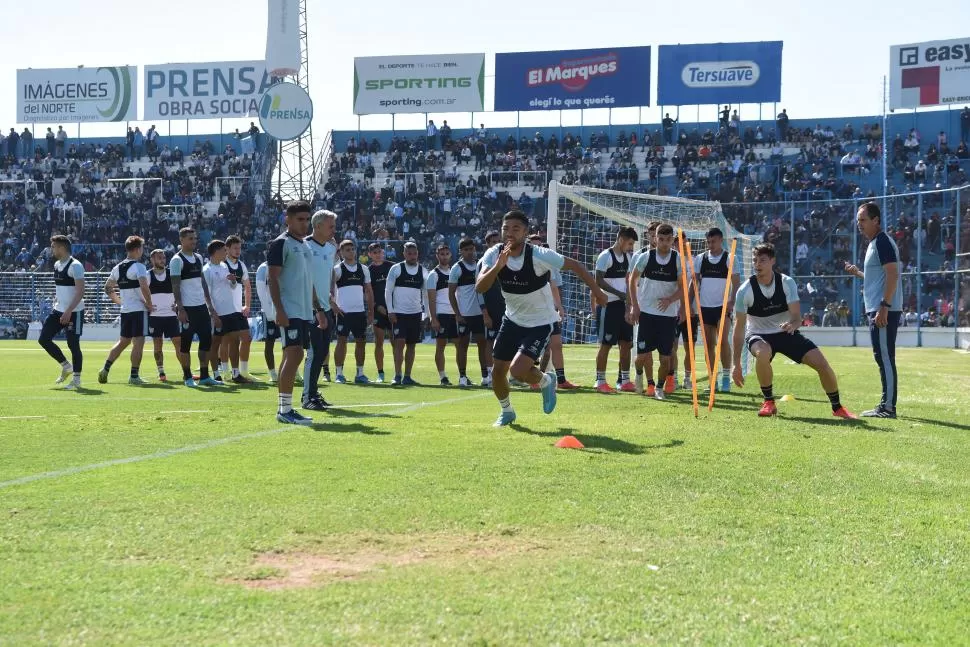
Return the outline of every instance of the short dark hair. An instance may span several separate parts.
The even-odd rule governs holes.
[[[132,235],[127,238],[125,242],[125,248],[126,252],[130,252],[136,249],[140,248],[144,246],[144,239],[136,235]]]
[[[646,232],[647,231],[651,231],[655,230],[663,224],[661,221],[660,221],[655,220],[648,223]]]
[[[489,230],[485,235],[485,240],[486,240],[493,237],[500,237],[500,232],[499,232],[495,230]]]
[[[51,245],[59,245],[66,248],[69,254],[72,248],[72,244],[71,240],[68,236],[64,235],[55,235],[50,238]]]
[[[368,245],[368,251],[383,251],[384,247],[381,243],[377,242],[373,242]]]
[[[860,210],[865,212],[866,215],[871,219],[878,219],[881,225],[881,210],[877,203],[873,201],[863,203],[860,207]]]
[[[640,240],[636,232],[633,227],[621,227],[618,233],[618,237],[636,241]]]
[[[513,220],[517,220],[521,222],[528,228],[529,226],[529,222],[528,218],[522,211],[513,209],[507,212],[503,217],[503,223],[507,221]]]
[[[195,233],[194,228],[186,226],[180,229],[179,232],[179,238],[185,238],[190,234]]]
[[[469,247],[476,247],[475,241],[470,238],[465,237],[461,239],[458,246],[460,250],[461,249]]]
[[[350,246],[356,249],[356,244],[353,240],[349,239],[344,239],[339,243],[338,249],[342,251],[346,246]]]
[[[438,245],[436,249],[436,253],[443,250],[446,250],[450,252],[450,247],[446,244],[443,243]]]
[[[242,240],[239,236],[234,234],[227,237],[224,244],[228,247],[237,244],[241,244]]]
[[[227,246],[224,241],[218,239],[214,239],[207,245],[207,254],[210,256]]]
[[[285,211],[286,216],[293,215],[299,213],[305,213],[309,214],[312,213],[312,207],[308,201],[302,200],[295,200],[297,201],[292,201],[287,204]]]
[[[706,237],[717,236],[723,238],[723,233],[721,229],[717,227],[712,227],[706,232]]]
[[[673,235],[674,231],[672,226],[668,224],[660,224],[657,228],[657,235]]]
[[[774,258],[776,257],[774,244],[766,242],[763,242],[756,245],[753,249],[753,255],[758,256],[767,256],[770,258]]]

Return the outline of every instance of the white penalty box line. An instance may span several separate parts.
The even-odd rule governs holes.
[[[171,457],[177,455],[197,452],[233,443],[276,435],[288,430],[301,429],[292,425],[264,431],[212,439],[208,441],[160,451],[154,453],[109,460],[90,464],[34,474],[0,482],[0,489],[23,485],[39,481],[56,479],[96,470]],[[323,422],[324,424],[340,422],[353,422],[368,418],[390,417],[428,407],[457,403],[480,398],[490,395],[489,391],[472,395],[429,402],[420,402],[386,413],[364,414],[357,416],[330,418]]]

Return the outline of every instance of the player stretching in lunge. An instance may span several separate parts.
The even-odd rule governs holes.
[[[764,401],[758,415],[764,417],[777,415],[777,411],[772,388],[773,373],[771,362],[776,353],[780,353],[797,363],[804,363],[815,370],[830,401],[834,416],[849,419],[857,418],[841,405],[836,375],[819,348],[797,330],[801,324],[800,301],[795,280],[775,270],[775,250],[771,243],[761,243],[753,249],[754,273],[738,290],[735,307],[737,319],[734,337],[734,357],[733,380],[740,388],[745,384],[741,368],[741,352],[745,344],[756,359],[756,370]]]
[[[374,357],[378,374],[376,383],[385,383],[384,350],[385,337],[390,334],[391,329],[385,297],[385,291],[388,274],[393,264],[385,260],[385,251],[381,243],[375,242],[368,246],[368,255],[371,261],[368,267],[371,278],[371,285],[374,298]]]
[[[347,352],[348,336],[353,335],[355,343],[355,360],[356,370],[354,384],[368,384],[370,380],[364,372],[367,327],[374,322],[374,300],[369,269],[358,261],[356,246],[352,240],[345,240],[340,243],[339,249],[342,259],[333,269],[333,279],[336,290],[336,331],[337,341],[334,354],[337,383],[346,383],[344,372],[344,362]]]
[[[71,241],[67,236],[56,235],[51,238],[51,250],[55,261],[53,271],[55,287],[55,300],[53,310],[45,321],[38,341],[51,357],[61,365],[62,371],[56,383],[61,384],[73,375],[73,379],[63,388],[69,390],[79,389],[82,366],[82,354],[80,346],[80,338],[83,330],[84,312],[84,294],[85,282],[83,265],[71,256]],[[63,328],[65,332],[68,347],[72,355],[72,361],[68,362],[63,353],[53,339]]]
[[[482,381],[488,379],[491,356],[488,349],[485,324],[487,311],[483,302],[475,287],[478,272],[475,242],[469,238],[463,238],[459,244],[460,260],[452,266],[448,279],[448,297],[456,316],[459,334],[456,358],[460,374],[459,386],[474,386],[466,374],[468,352],[471,336],[474,335],[477,346]]]
[[[614,345],[619,345],[620,390],[626,392],[635,392],[636,388],[630,380],[630,360],[633,337],[633,326],[626,319],[627,291],[627,279],[635,244],[638,239],[635,229],[623,226],[619,231],[614,245],[600,253],[595,264],[595,273],[597,284],[607,294],[608,302],[606,306],[598,308],[599,338],[599,348],[596,360],[596,377],[595,388],[598,392],[608,394],[616,392],[606,379],[607,362],[610,351]]]
[[[502,242],[488,250],[482,260],[482,272],[476,284],[477,292],[484,293],[498,280],[506,301],[506,310],[494,347],[493,391],[503,409],[494,426],[510,425],[517,418],[509,397],[508,374],[528,384],[540,384],[544,413],[550,414],[556,406],[556,376],[552,373],[542,374],[535,366],[548,343],[559,315],[556,311],[549,285],[551,270],[560,269],[575,272],[590,289],[599,305],[605,305],[607,299],[591,274],[576,260],[564,257],[551,249],[534,246],[526,242],[529,226],[528,219],[522,211],[514,210],[505,214],[502,227]]]
[[[143,255],[144,240],[137,236],[130,236],[125,243],[127,258],[112,269],[106,282],[104,290],[111,300],[121,306],[120,329],[120,339],[110,350],[104,366],[98,375],[98,382],[102,384],[107,383],[110,368],[124,350],[131,344],[131,370],[128,384],[141,385],[145,384],[138,374],[143,352],[144,340],[148,325],[148,314],[153,311],[147,268],[140,261]],[[119,290],[120,296],[116,293],[115,288]]]

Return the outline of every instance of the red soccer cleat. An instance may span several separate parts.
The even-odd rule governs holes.
[[[636,392],[636,386],[632,382],[628,381],[621,385],[621,387],[619,390],[623,392],[634,393]]]
[[[539,384],[532,384],[534,385],[529,385],[531,390],[536,391],[538,391],[540,388]]]
[[[605,382],[595,387],[595,390],[600,393],[608,394],[612,394],[616,392],[614,388]]]
[[[853,420],[857,420],[858,416],[852,413],[843,406],[833,412],[833,416],[845,419]]]
[[[558,384],[558,390],[575,390],[581,388],[567,380]]]
[[[167,382],[167,376],[164,374],[158,376],[158,378],[160,382]]]
[[[775,402],[772,400],[766,400],[763,404],[758,413],[758,416],[763,417],[768,417],[773,416],[777,414],[777,408]]]
[[[676,387],[676,383],[672,375],[668,375],[665,379],[663,389],[664,393],[671,394],[675,392]]]
[[[644,390],[644,395],[648,397],[654,397],[656,392],[656,386],[653,384],[648,384],[648,385],[645,391]]]

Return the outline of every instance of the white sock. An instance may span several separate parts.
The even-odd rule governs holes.
[[[165,374],[165,372],[163,364],[157,364],[157,369],[158,373],[160,376]]]
[[[271,379],[275,381],[278,379],[278,373],[276,369],[269,369],[268,372]]]
[[[630,375],[629,371],[621,371],[620,373],[621,383],[625,383],[630,381]]]
[[[552,382],[552,378],[550,377],[548,373],[543,373],[539,383],[540,388],[544,388],[548,386]]]
[[[229,372],[229,367],[228,363],[224,362],[220,362],[219,367],[219,372],[224,374]]]
[[[240,372],[246,374],[250,373],[249,372],[249,362],[247,361],[240,361]]]
[[[439,371],[439,376],[442,380],[443,379],[446,377],[446,371],[442,371]]]
[[[81,380],[81,373],[77,372],[74,372],[73,376],[73,380],[74,382],[79,384]]]
[[[730,377],[732,369],[728,367],[722,368],[721,372],[723,377]]]
[[[493,370],[493,366],[489,366],[488,368],[487,366],[487,374],[490,379],[492,376]]]
[[[65,371],[70,371],[72,370],[72,366],[70,362],[66,360],[65,361],[61,363],[62,369]]]
[[[687,384],[691,382],[691,372],[686,372],[685,370],[684,379],[684,383]]]
[[[232,371],[232,375],[235,379],[235,377],[239,377],[240,373],[240,370],[237,368],[233,368]]]
[[[499,402],[503,412],[510,413],[514,411],[511,404],[510,397],[508,397],[499,400]]]
[[[339,377],[344,375],[343,369],[342,365],[335,367],[336,371],[336,375]]]
[[[357,377],[363,376],[364,374],[364,367],[359,365],[356,368],[356,373]]]
[[[287,394],[279,393],[279,413],[286,413],[292,410],[292,393]]]

